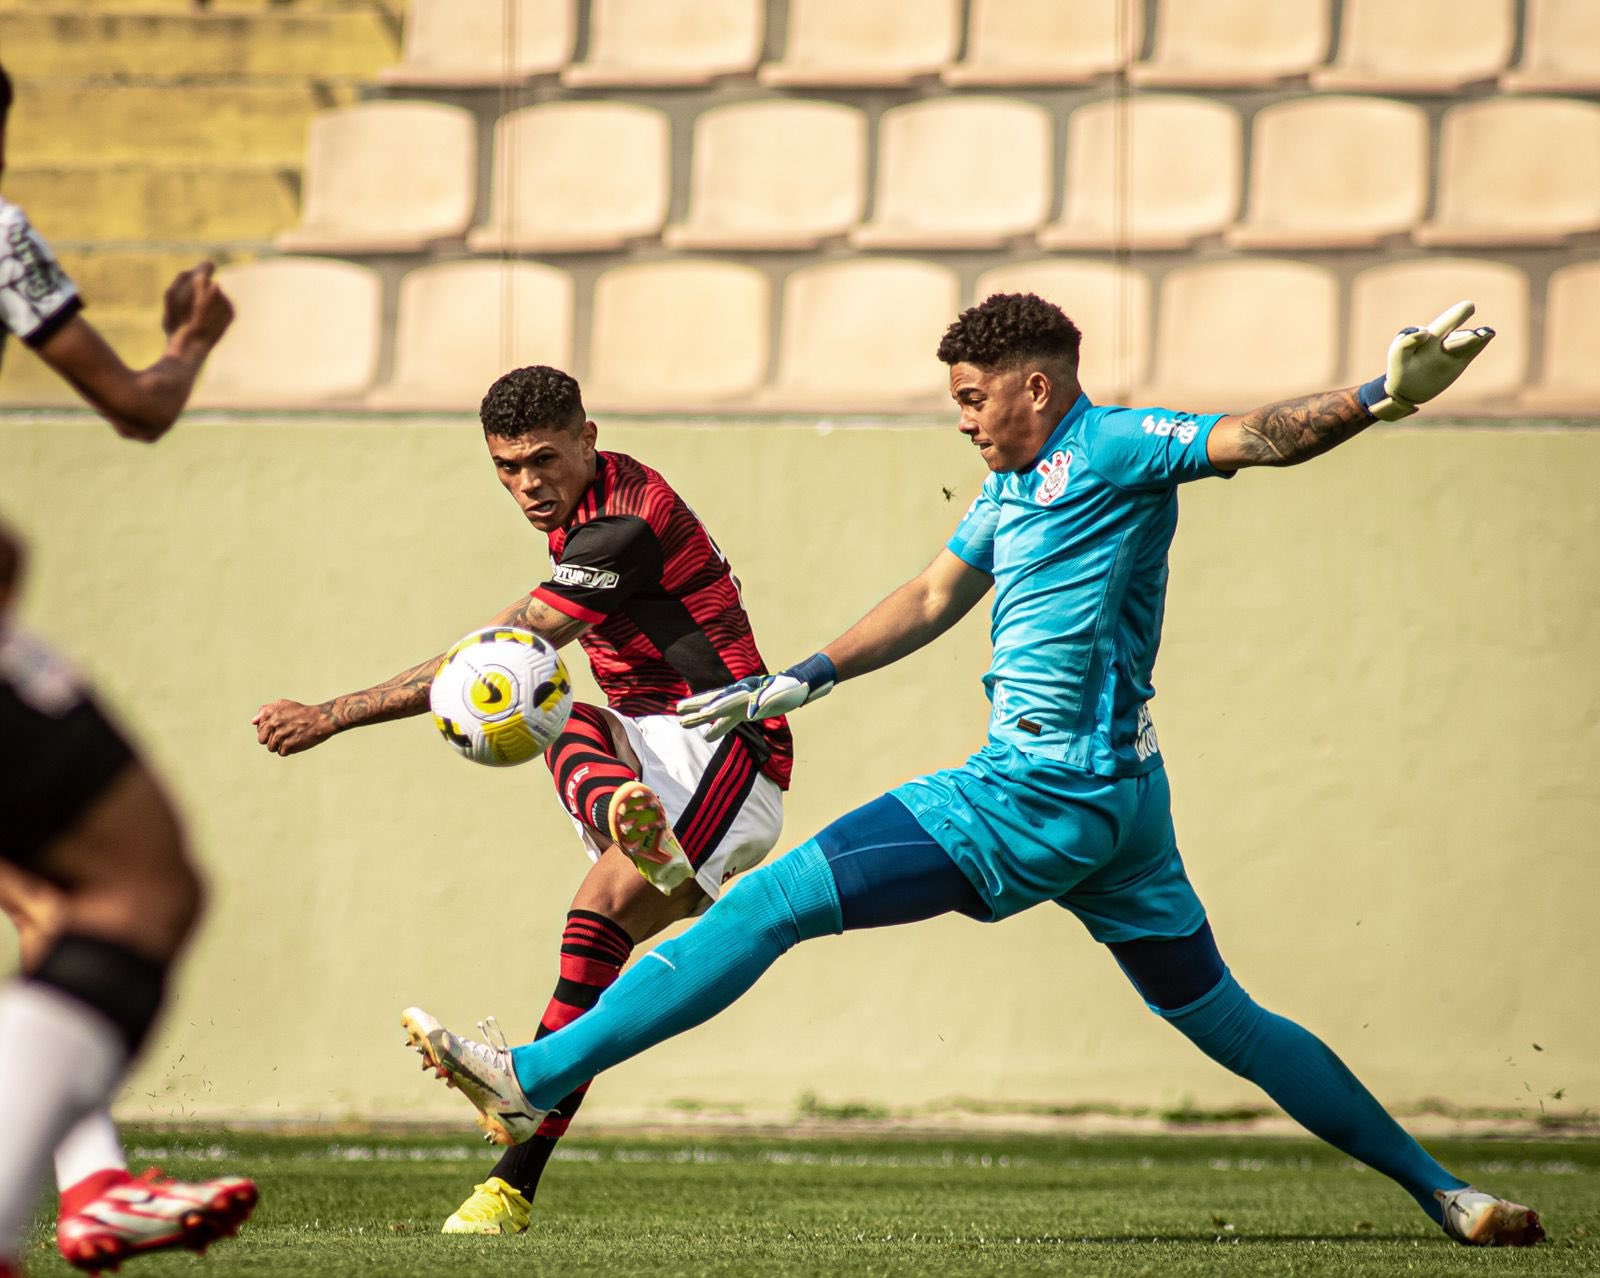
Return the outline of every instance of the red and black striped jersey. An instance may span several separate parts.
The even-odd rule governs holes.
[[[549,533],[553,577],[532,592],[537,599],[564,614],[591,624],[579,641],[611,709],[626,715],[671,714],[678,700],[767,670],[757,646],[730,565],[699,519],[659,473],[625,454],[597,452],[596,475],[565,527]],[[786,720],[780,716],[743,729],[767,776],[786,789],[792,772],[794,746]]]

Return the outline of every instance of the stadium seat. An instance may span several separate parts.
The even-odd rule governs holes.
[[[759,397],[770,408],[869,412],[928,407],[947,402],[949,378],[935,354],[941,333],[960,309],[957,274],[945,267],[909,258],[829,262],[800,268],[789,275],[784,289],[778,370],[774,385]]]
[[[1515,394],[1527,378],[1529,305],[1527,280],[1521,270],[1508,264],[1465,258],[1434,257],[1382,264],[1359,273],[1351,284],[1345,381],[1348,385],[1363,382],[1383,371],[1387,347],[1401,327],[1426,324],[1454,302],[1472,299],[1478,310],[1468,324],[1495,327],[1497,336],[1431,410],[1436,415]]]
[[[1333,384],[1338,352],[1338,286],[1331,270],[1288,260],[1237,260],[1172,268],[1161,281],[1158,296],[1153,381],[1133,393],[1137,403],[1159,405],[1180,411],[1242,411],[1286,397],[1327,389]]]
[[[1543,365],[1539,382],[1522,393],[1519,401],[1528,407],[1593,414],[1600,413],[1600,360],[1595,357],[1600,348],[1600,261],[1591,260],[1557,269],[1549,278],[1544,311]]]
[[[194,397],[197,407],[286,407],[353,401],[368,389],[377,371],[383,288],[377,272],[356,264],[316,258],[282,257],[220,269],[216,278],[234,302],[236,317],[228,336],[210,356]]]
[[[860,217],[864,202],[867,134],[865,114],[840,103],[776,99],[732,104],[702,112],[695,121],[688,213],[685,222],[666,228],[664,241],[673,248],[762,249],[810,249],[826,237],[843,235]]]
[[[476,194],[476,124],[471,113],[460,107],[427,102],[375,101],[318,113],[310,123],[300,224],[276,238],[278,248],[289,251],[336,253],[417,252],[438,241],[463,238],[472,219]]]
[[[766,275],[749,265],[705,260],[673,260],[622,265],[604,272],[596,281],[584,398],[598,408],[643,410],[700,408],[753,395],[765,377],[768,365],[771,291]]]
[[[1239,207],[1242,160],[1242,125],[1236,112],[1217,101],[1181,95],[1140,95],[1109,99],[1078,107],[1069,117],[1064,204],[1061,218],[1039,234],[1039,243],[1046,248],[1102,248],[1125,246],[1145,249],[1184,248],[1200,237],[1219,233],[1233,221]]]
[[[1032,292],[1059,306],[1083,332],[1083,383],[1092,400],[1105,403],[1124,402],[1132,387],[1147,383],[1151,289],[1148,277],[1137,269],[1107,262],[1051,258],[1035,261],[1011,263],[980,275],[972,297],[975,304],[996,293]]]
[[[1043,107],[1009,98],[952,95],[893,108],[883,114],[880,129],[875,210],[872,220],[850,232],[851,243],[864,248],[1000,248],[1011,238],[1036,231],[1049,213],[1052,185],[1051,119]]]
[[[1225,234],[1228,243],[1242,247],[1342,248],[1375,245],[1385,236],[1409,232],[1425,214],[1429,189],[1429,123],[1419,106],[1391,100],[1330,94],[1310,96],[1267,105],[1254,118],[1248,210],[1242,223]]]
[[[667,209],[669,128],[666,114],[654,108],[621,102],[565,101],[536,105],[506,114],[496,123],[490,221],[467,237],[472,248],[481,251],[585,252],[618,249],[631,239],[658,234]]]
[[[583,62],[571,64],[561,72],[562,83],[577,87],[662,87],[703,85],[720,76],[751,73],[760,59],[764,36],[765,5],[758,0],[591,0],[587,54]]]
[[[1311,84],[1317,89],[1386,92],[1400,94],[1450,94],[1479,81],[1493,79],[1507,65],[1515,37],[1512,0],[1344,0],[1341,41],[1332,65],[1311,72]]]
[[[1600,93],[1600,5],[1591,0],[1527,0],[1522,52],[1518,65],[1500,76],[1500,88],[1509,92]]]
[[[950,86],[1066,85],[1084,83],[1126,67],[1138,53],[1143,41],[1143,0],[972,0],[965,57],[941,70],[941,79]]]
[[[1136,86],[1268,88],[1290,78],[1300,77],[1326,59],[1331,41],[1330,0],[1160,0],[1155,18],[1154,43],[1151,58],[1130,68],[1129,79]]]
[[[536,362],[570,368],[573,355],[573,284],[566,272],[536,263],[481,260],[443,263],[412,270],[400,281],[392,379],[367,396],[372,407],[458,411],[475,410],[490,384],[508,369]]]
[[[1570,235],[1600,231],[1600,104],[1566,98],[1492,98],[1449,108],[1442,119],[1436,212],[1431,220],[1415,229],[1415,241],[1428,246],[1520,245],[1561,244]]]
[[[401,63],[378,73],[381,82],[395,85],[468,87],[518,82],[560,71],[572,54],[576,29],[576,0],[408,0]]]
[[[783,59],[763,65],[757,73],[761,84],[794,87],[891,87],[936,74],[952,60],[958,46],[961,4],[954,0],[789,0]]]

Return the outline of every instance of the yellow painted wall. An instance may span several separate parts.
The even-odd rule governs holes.
[[[1154,712],[1173,779],[1181,844],[1233,970],[1260,999],[1320,1031],[1386,1100],[1579,1109],[1600,1103],[1597,908],[1600,904],[1600,432],[1461,428],[1423,424],[1386,429],[1308,467],[1186,489]],[[451,757],[425,720],[361,730],[286,762],[257,747],[248,720],[258,703],[281,695],[313,700],[370,683],[442,648],[543,576],[545,549],[497,488],[473,421],[189,422],[155,449],[126,444],[83,419],[0,422],[0,508],[34,543],[24,617],[89,668],[181,794],[216,893],[165,1026],[121,1104],[125,1116],[464,1114],[401,1047],[398,1009],[416,1001],[459,1023],[493,1011],[513,1033],[531,1031],[551,984],[563,912],[584,865],[542,770],[479,771]],[[958,1095],[997,1100],[1223,1104],[1257,1099],[1149,1014],[1071,918],[1049,906],[992,928],[961,920],[807,944],[722,1019],[619,1069],[589,1100],[595,1117],[626,1115],[646,1096],[708,1100],[785,1113],[802,1091],[906,1106]],[[809,653],[934,554],[982,474],[953,430],[602,422],[602,441],[662,468],[706,519],[740,571],[768,660],[781,665]],[[957,760],[982,739],[985,626],[976,616],[931,650],[802,712],[786,845],[908,775]]]

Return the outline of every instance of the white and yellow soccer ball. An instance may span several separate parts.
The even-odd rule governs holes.
[[[435,723],[448,744],[463,757],[487,766],[509,766],[537,758],[554,740],[567,722],[573,699],[572,684],[562,659],[554,647],[533,632],[511,627],[491,627],[466,635],[447,652],[433,679],[429,697]]]

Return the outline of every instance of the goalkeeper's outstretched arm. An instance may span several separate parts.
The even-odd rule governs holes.
[[[1403,328],[1389,347],[1386,373],[1361,386],[1329,391],[1267,405],[1244,414],[1226,417],[1214,427],[1207,444],[1208,461],[1219,470],[1231,471],[1251,466],[1291,466],[1326,452],[1358,434],[1377,420],[1393,421],[1409,415],[1450,386],[1495,335],[1490,328],[1457,329],[1474,311],[1473,303],[1464,301],[1447,309],[1425,328]]]
[[[428,710],[430,685],[443,657],[442,652],[376,685],[313,705],[284,699],[261,705],[251,722],[257,728],[258,742],[279,755],[290,755],[310,748],[346,729],[418,715]],[[564,615],[529,594],[510,605],[488,623],[490,627],[511,626],[533,631],[558,648],[578,638],[588,627],[588,623]]]
[[[830,692],[836,682],[874,670],[898,660],[932,641],[968,612],[992,587],[992,576],[969,565],[945,548],[924,571],[883,600],[846,632],[812,657],[779,673],[750,676],[731,685],[692,696],[678,703],[679,720],[687,727],[701,727],[708,740],[717,740],[743,723],[784,715]]]

